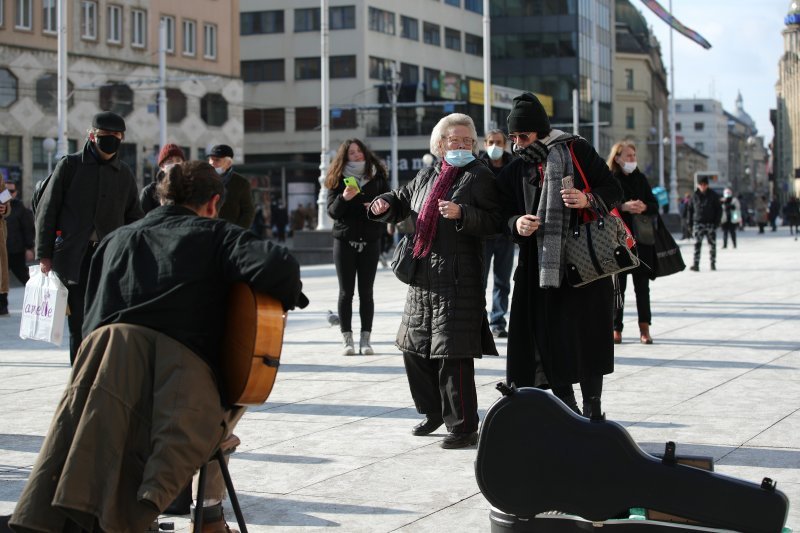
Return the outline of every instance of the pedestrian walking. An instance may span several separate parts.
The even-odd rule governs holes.
[[[81,342],[87,276],[92,257],[100,241],[111,232],[142,217],[135,177],[126,163],[120,160],[118,152],[126,130],[124,119],[113,112],[102,112],[95,115],[82,151],[67,155],[58,162],[40,199],[36,213],[36,255],[43,273],[55,271],[68,290],[70,345],[70,361],[73,363]]]
[[[26,264],[34,260],[35,236],[35,230],[33,214],[18,198],[18,184],[14,182],[8,182],[5,187],[11,195],[9,210],[4,217],[7,229],[7,238],[6,245],[8,256],[8,263],[9,269],[24,286],[29,278],[29,271]]]
[[[233,170],[233,163],[234,151],[229,145],[221,144],[212,147],[208,155],[208,163],[214,167],[224,186],[224,192],[219,217],[247,230],[251,227],[255,213],[255,208],[251,193],[251,189],[249,181]]]
[[[8,305],[9,279],[9,271],[8,256],[6,244],[7,236],[7,229],[6,218],[10,213],[10,199],[0,203],[0,316],[4,316],[9,314]],[[0,176],[0,193],[6,191],[5,181]]]
[[[733,196],[733,191],[729,188],[725,188],[723,192],[722,206],[723,210],[721,227],[723,232],[723,248],[727,248],[728,240],[729,235],[734,249],[737,247],[737,239],[736,234],[741,218],[741,207],[738,199]]]
[[[185,155],[182,149],[178,145],[171,143],[167,143],[160,149],[157,159],[157,163],[158,171],[154,180],[143,188],[140,194],[140,202],[142,210],[145,214],[159,206],[160,206],[159,199],[156,194],[157,186],[161,181],[168,170],[174,165],[185,161]]]
[[[781,208],[780,202],[776,196],[772,196],[768,204],[768,220],[773,232],[777,231],[777,218],[780,214]]]
[[[756,196],[754,204],[755,218],[756,223],[759,229],[759,234],[763,234],[769,218],[767,198],[764,194],[760,196]]]
[[[800,231],[800,204],[798,201],[797,197],[791,196],[784,206],[783,213],[783,217],[786,225],[788,225],[790,230],[790,234],[795,236],[796,241],[798,238],[798,234]]]
[[[381,237],[386,231],[385,223],[369,220],[366,210],[373,199],[389,190],[389,186],[386,169],[377,157],[358,139],[348,139],[341,144],[331,163],[324,184],[328,190],[327,201],[327,212],[334,221],[333,231],[333,257],[339,283],[338,313],[343,341],[342,355],[355,355],[355,350],[352,327],[352,303],[358,282],[360,331],[358,354],[372,355],[371,335],[374,312],[373,288],[380,254]]]
[[[417,410],[425,419],[411,430],[414,436],[428,435],[445,423],[448,433],[440,446],[449,449],[469,446],[477,443],[478,415],[473,361],[485,354],[498,355],[485,313],[485,291],[482,284],[483,238],[499,231],[501,219],[496,183],[492,173],[482,162],[476,161],[477,133],[472,119],[465,114],[453,113],[441,118],[431,133],[430,152],[440,159],[431,167],[423,168],[409,184],[375,198],[370,207],[370,216],[385,222],[397,223],[412,215],[416,217],[414,238],[409,249],[416,266],[410,281],[396,344],[402,352],[411,394]]]
[[[584,403],[583,414],[589,415],[591,399],[602,395],[603,375],[613,372],[614,346],[611,333],[613,326],[613,285],[610,277],[600,279],[577,289],[566,282],[563,252],[573,209],[601,208],[598,197],[610,210],[622,199],[622,188],[603,160],[585,139],[552,128],[544,107],[533,93],[524,93],[514,99],[508,121],[509,138],[514,142],[514,152],[518,157],[502,171],[499,180],[508,230],[520,247],[510,314],[506,380],[520,387],[550,387],[556,396],[577,413],[581,413],[576,402],[572,384],[580,383]],[[573,153],[591,187],[591,193],[585,192],[580,173],[573,163]],[[563,185],[573,177],[574,187]]]
[[[490,330],[495,337],[504,338],[508,337],[506,315],[508,311],[509,297],[511,286],[511,273],[513,266],[515,246],[510,236],[505,233],[500,233],[486,238],[484,261],[484,291],[487,287],[489,268],[493,261],[493,285],[491,310],[489,314],[489,320]],[[494,129],[487,132],[484,137],[483,144],[484,150],[479,157],[484,161],[496,177],[512,161],[512,157],[507,150],[507,137],[501,129]]]
[[[691,193],[686,192],[679,204],[679,213],[681,218],[682,240],[690,239],[692,236],[692,231],[691,224],[689,220],[689,205],[691,202]]]
[[[693,194],[689,209],[695,242],[693,264],[689,269],[693,271],[699,271],[702,243],[705,238],[709,244],[710,267],[712,271],[716,269],[716,230],[720,223],[722,215],[721,199],[708,185],[708,177],[700,176],[697,180],[697,189]]]

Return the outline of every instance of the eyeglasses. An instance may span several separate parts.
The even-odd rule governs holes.
[[[511,141],[515,142],[520,141],[525,142],[529,140],[534,133],[520,133],[518,134],[509,134],[508,137]]]
[[[468,147],[472,147],[474,140],[469,137],[458,138],[460,137],[447,137],[446,140],[447,144],[453,146],[462,145]]]

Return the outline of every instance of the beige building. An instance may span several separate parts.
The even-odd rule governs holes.
[[[777,99],[776,119],[775,123],[776,133],[773,158],[774,172],[774,185],[780,195],[791,194],[800,198],[800,6],[795,2],[791,2],[785,21],[786,26],[782,33],[784,40],[784,53],[779,62],[779,80],[776,85]]]
[[[686,193],[691,193],[695,190],[694,177],[695,173],[709,170],[708,161],[709,157],[689,144],[683,143],[679,137],[676,152],[676,165],[678,197],[683,198]]]
[[[666,185],[668,189],[669,171],[668,167],[669,151],[665,149],[663,161],[659,159],[659,144],[668,133],[668,92],[666,83],[667,75],[662,62],[660,44],[650,31],[642,14],[628,1],[622,2],[616,3],[616,52],[614,58],[614,93],[613,122],[610,130],[615,141],[626,139],[631,140],[637,145],[637,158],[640,170],[646,174],[651,185],[656,186],[659,182],[659,171],[663,166]],[[662,118],[662,129],[659,131],[659,114]]]
[[[105,109],[124,115],[128,129],[120,153],[142,184],[152,179],[154,158],[159,148],[158,89],[159,26],[163,19],[167,26],[167,141],[183,146],[189,158],[203,157],[209,144],[222,143],[233,145],[239,159],[243,157],[242,84],[239,75],[239,0],[194,0],[187,2],[164,0],[67,0],[68,100],[67,134],[71,151],[81,149],[93,114]],[[56,0],[0,0],[0,172],[21,179],[24,199],[29,200],[34,183],[46,176],[52,155],[45,152],[43,140],[57,137],[57,47]]]

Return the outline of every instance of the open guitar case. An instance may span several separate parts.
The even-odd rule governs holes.
[[[593,531],[631,533],[675,533],[681,531],[734,531],[746,533],[781,533],[788,514],[788,500],[768,477],[759,485],[685,464],[676,456],[674,443],[667,443],[664,456],[659,458],[644,452],[621,425],[604,419],[598,399],[593,402],[591,420],[576,414],[552,394],[538,389],[509,387],[501,383],[497,388],[504,395],[488,409],[481,428],[475,467],[479,488],[492,506],[490,517],[492,533],[521,532],[559,533]],[[662,513],[659,520],[652,519],[651,512]]]

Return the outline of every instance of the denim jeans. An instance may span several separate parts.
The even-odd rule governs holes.
[[[508,238],[502,235],[485,241],[484,272],[484,290],[487,286],[489,267],[494,255],[494,278],[492,306],[489,316],[490,327],[506,327],[506,315],[508,310],[509,296],[511,285],[511,274],[513,266],[515,244]]]

